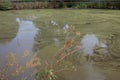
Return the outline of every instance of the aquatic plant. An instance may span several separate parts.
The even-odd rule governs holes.
[[[5,64],[1,69],[0,67],[0,80],[9,80],[9,78],[13,77],[13,78],[18,76],[22,73],[24,74],[26,70],[31,69],[33,69],[33,73],[29,74],[31,75],[26,75],[25,77],[21,77],[21,79],[19,80],[24,80],[28,79],[30,80],[30,78],[30,77],[33,77],[38,80],[40,79],[41,80],[57,80],[60,73],[61,72],[65,70],[75,71],[76,69],[74,65],[70,62],[69,61],[65,61],[65,58],[68,57],[68,56],[73,54],[80,49],[80,46],[76,44],[76,39],[79,35],[80,37],[80,32],[78,32],[74,33],[74,26],[69,26],[67,30],[68,30],[66,34],[65,41],[62,48],[57,51],[53,61],[50,62],[46,61],[41,62],[40,60],[41,59],[37,57],[37,54],[35,54],[26,62],[24,63],[26,64],[23,64],[19,63],[27,57],[30,56],[29,53],[29,51],[25,51],[21,57],[21,58],[16,59],[18,58],[13,54],[15,53],[11,53],[9,54]],[[71,35],[74,35],[74,37],[71,37]],[[31,79],[32,80],[32,78]]]
[[[20,65],[22,64],[20,64],[22,60],[23,60],[29,56],[29,51],[25,51],[23,54],[23,56],[21,56],[21,59],[20,57],[18,61],[17,57],[13,54],[15,53],[10,53],[7,58],[5,65],[2,65],[4,66],[0,68],[0,80],[9,80],[9,78],[12,78],[13,76],[13,78],[18,76],[22,73],[23,73],[27,70],[33,68],[37,66],[40,66],[41,65],[40,60],[35,53],[34,55],[33,55],[31,59],[26,62],[27,63]],[[31,77],[34,76],[34,72],[32,75],[32,72],[29,76],[28,73],[25,77],[21,77],[21,79],[19,80],[26,80],[26,79]]]
[[[75,41],[78,35],[79,36],[80,36],[80,32],[77,32],[74,34],[74,30],[74,26],[69,26],[65,39],[65,41],[62,48],[61,48],[56,52],[55,59],[51,62],[46,61],[43,63],[44,65],[36,75],[37,79],[46,80],[57,80],[59,77],[58,76],[60,73],[61,72],[66,70],[75,71],[76,69],[74,65],[70,62],[69,61],[65,61],[65,58],[69,57],[68,56],[73,54],[80,49],[80,46],[76,44],[76,41]],[[77,35],[73,37],[70,36],[72,35],[74,35],[72,34]]]

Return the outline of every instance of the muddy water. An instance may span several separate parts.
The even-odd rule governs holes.
[[[95,65],[94,67],[92,63],[89,63],[87,62],[83,65],[79,66],[79,67],[78,71],[74,72],[68,73],[68,76],[64,78],[66,78],[66,80],[74,80],[72,79],[79,80],[107,80],[106,75],[105,75],[99,71],[100,70],[95,67]],[[64,73],[64,75],[65,75],[65,74]]]
[[[31,21],[26,20],[22,20],[18,18],[16,20],[17,24],[18,22],[18,27],[19,27],[18,31],[16,35],[11,41],[7,42],[4,44],[0,43],[0,63],[1,61],[0,66],[2,69],[2,63],[3,65],[6,59],[8,58],[6,58],[10,52],[11,53],[12,53],[16,56],[17,60],[20,60],[19,63],[22,64],[26,63],[27,59],[28,61],[31,55],[32,57],[33,52],[34,42],[35,40],[34,39],[37,34],[39,29],[35,27],[34,23]],[[25,58],[24,57],[21,61],[21,57],[22,57],[24,52],[30,53],[29,54],[29,56]],[[21,76],[23,76],[31,71],[31,70],[29,71],[23,75],[21,73]],[[14,78],[14,80],[18,80],[20,79]],[[11,80],[13,80],[12,78]]]
[[[115,69],[117,70],[115,71],[111,69],[108,69],[112,66],[108,66],[108,68],[104,68],[104,65],[102,66],[98,66],[97,67],[96,62],[93,62],[89,61],[91,62],[86,61],[86,57],[83,55],[82,55],[79,60],[80,63],[83,59],[82,64],[75,66],[77,67],[77,71],[73,72],[75,71],[66,71],[62,72],[60,76],[62,76],[62,79],[59,80],[119,80],[120,78],[120,71],[116,71],[119,69]],[[39,56],[43,59],[50,61],[53,59],[54,54],[57,50],[55,49],[58,48],[59,50],[59,45],[61,45],[62,40],[63,40],[61,36],[61,32],[65,35],[67,31],[68,27],[68,24],[65,25],[61,28],[57,27],[60,24],[55,21],[55,23],[54,24],[57,23],[58,25],[53,25],[53,24],[54,21],[51,21],[52,25],[48,24],[50,23],[48,22],[47,26],[50,26],[45,29],[44,30],[48,33],[50,34],[46,35],[45,35],[41,33],[41,34],[45,36],[43,37],[37,38],[39,39],[43,38],[43,42],[46,41],[46,42],[49,41],[49,44],[45,45],[46,44],[42,44],[46,46],[43,47],[38,49],[39,51],[41,48],[40,54],[38,51]],[[92,34],[88,34],[86,33],[83,37],[81,41],[79,41],[81,45],[82,50],[80,54],[84,53],[86,56],[86,54],[90,54],[91,56],[94,55],[94,47],[95,49],[97,45],[98,50],[102,50],[104,51],[100,51],[99,54],[104,55],[105,55],[105,58],[109,57],[109,55],[108,46],[104,40],[102,41],[100,41],[98,37],[96,36],[98,35]],[[104,64],[104,61],[99,64],[103,64],[102,63]],[[80,64],[76,62],[75,62],[75,64]],[[39,42],[37,46],[39,47]],[[57,34],[57,36],[55,35],[52,34]],[[42,43],[42,40],[41,41],[40,43]],[[59,34],[56,33],[60,32],[59,33]],[[101,57],[102,59],[104,58],[102,57]],[[48,29],[49,27],[49,31]],[[75,59],[77,59],[76,57]],[[44,31],[43,32],[44,34]]]
[[[110,57],[110,54],[107,47],[107,45],[98,39],[98,37],[95,34],[92,34],[92,33],[91,34],[86,34],[85,36],[84,35],[80,43],[81,43],[81,50],[85,55],[88,55],[89,58],[95,53],[95,51],[97,49],[97,50],[99,50],[101,49],[104,50],[102,53],[98,53],[101,54],[105,56],[108,57],[109,54],[109,57]],[[96,47],[97,47],[97,48]],[[96,49],[95,48],[96,48]],[[89,60],[89,59],[88,60]]]
[[[80,43],[81,43],[81,52],[83,52],[78,54],[83,54],[80,58],[84,57],[85,58],[79,60],[85,60],[82,62],[83,63],[77,66],[77,71],[74,72],[73,70],[73,72],[67,71],[62,74],[65,76],[65,80],[118,80],[120,79],[119,74],[120,76],[120,71],[116,71],[119,69],[116,69],[115,71],[111,69],[108,68],[112,67],[110,66],[109,65],[107,70],[107,66],[105,69],[104,66],[105,65],[101,66],[96,66],[96,62],[93,61],[92,58],[89,60],[84,56],[89,55],[90,57],[95,54],[94,52],[94,48],[97,46],[100,50],[100,48],[104,49],[104,52],[102,52],[103,55],[107,55],[106,56],[105,58],[110,57],[109,54],[110,56],[108,49],[107,50],[107,45],[99,40],[97,36],[94,34],[88,34],[84,35]],[[103,64],[104,64],[104,62],[102,62]],[[94,56],[93,57],[94,59]]]
[[[80,66],[78,66],[78,70],[75,72],[65,72],[62,74],[66,77],[63,78],[66,80],[119,80],[120,79],[119,74],[120,76],[120,72],[118,71],[113,71],[108,69],[104,69],[100,67],[94,65],[94,64],[86,62],[86,63]]]
[[[11,41],[7,42],[4,44],[0,43],[0,62],[4,62],[6,58],[5,57],[11,52],[15,54],[18,58],[22,56],[25,51],[29,52],[31,57],[33,53],[34,44],[35,40],[36,39],[34,39],[37,34],[39,30],[39,29],[35,27],[34,23],[31,21],[26,20],[22,20],[18,18],[16,20],[17,24],[18,22],[19,28],[17,34]],[[101,67],[94,65],[94,62],[89,62],[85,61],[84,64],[79,65],[77,66],[78,70],[74,72],[68,71],[66,71],[62,73],[64,78],[64,80],[120,80],[120,72],[118,71],[110,70],[106,68],[105,70],[103,67]],[[93,54],[93,50],[96,45],[98,45],[104,48],[108,47],[104,43],[100,43],[98,39],[95,35],[88,34],[84,36],[82,42],[81,42],[83,46],[83,52],[87,53],[92,55]],[[46,36],[48,38],[45,38],[45,36],[43,36],[45,39],[51,38],[51,42],[55,45],[54,47],[52,46],[54,48],[60,45],[61,40],[59,36]],[[55,30],[55,33],[55,34],[60,35],[61,30],[57,29],[59,30]],[[40,57],[43,57],[52,56],[52,55],[44,53],[43,56]],[[67,26],[65,29],[63,26],[62,31],[63,29],[63,33],[66,33]],[[51,21],[54,27],[57,26],[55,22],[53,21]],[[22,63],[25,63],[29,58],[28,59],[24,59],[23,58]],[[26,75],[32,72],[31,71],[31,70],[24,74]],[[52,50],[46,48],[45,51],[50,52],[47,50]],[[51,47],[48,43],[48,48],[52,48]],[[15,80],[19,80],[18,78],[14,78]],[[45,33],[40,33],[44,35]],[[54,32],[51,31],[51,33],[54,33]],[[44,54],[45,54],[47,55],[44,56]],[[64,25],[66,26],[68,25]],[[24,76],[23,74],[22,76]],[[13,80],[12,78],[11,80]]]

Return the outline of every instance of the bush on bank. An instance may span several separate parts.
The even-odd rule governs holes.
[[[72,8],[75,9],[73,8],[78,9],[84,9],[88,8],[97,9],[120,9],[120,3],[110,2],[99,2],[101,3],[97,2],[36,2],[38,1],[34,2],[12,2],[9,0],[3,0],[5,1],[1,1],[0,4],[0,10],[7,10],[12,9],[16,10],[25,9],[46,9],[47,7],[47,9],[62,8]]]

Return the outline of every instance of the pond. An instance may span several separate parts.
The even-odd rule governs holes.
[[[40,50],[38,47],[37,50],[38,48],[41,52],[43,50],[48,52],[52,49],[47,49],[50,48],[59,48],[60,46],[63,42],[63,36],[61,38],[61,34],[62,35],[66,34],[68,30],[67,29],[69,28],[68,24],[63,24],[65,25],[61,28],[57,25],[60,25],[55,21],[51,20],[48,24],[48,26],[47,26],[42,29],[37,28],[33,22],[34,21],[29,20],[25,20],[18,18],[16,18],[16,22],[18,23],[18,27],[19,27],[18,31],[15,37],[10,41],[3,44],[4,43],[0,43],[0,62],[3,62],[1,63],[0,64],[0,68],[3,68],[3,66],[1,66],[5,64],[6,57],[7,57],[9,53],[13,53],[18,59],[22,57],[24,52],[28,52],[30,56],[24,59],[20,62],[20,64],[24,64],[26,62],[33,56],[35,44],[40,45],[41,45]],[[65,80],[119,80],[120,78],[120,72],[118,71],[111,70],[107,69],[104,69],[104,67],[102,67],[94,65],[94,61],[90,60],[92,61],[82,61],[84,62],[80,65],[77,65],[78,70],[74,72],[69,71],[65,71],[62,73],[61,73]],[[98,46],[103,49],[105,49],[104,53],[108,54],[107,47],[106,43],[100,42],[98,38],[95,34],[88,34],[86,33],[83,37],[82,39],[79,39],[79,43],[81,46],[81,48],[80,53],[76,54],[79,55],[83,53],[83,52],[87,54],[84,55],[89,55],[90,57],[92,56],[94,52],[94,48],[97,46]],[[39,52],[39,53],[43,59],[49,58],[48,60],[52,59],[51,58],[46,56],[52,56],[54,55]],[[41,39],[43,38],[42,42],[39,44],[40,43],[35,43],[38,42],[34,39],[37,38],[37,37],[38,32],[39,34]],[[25,74],[27,74],[27,75],[33,72],[32,70],[33,69],[29,70],[23,74],[22,74],[18,77],[24,77]],[[18,78],[14,78],[14,80],[19,80]],[[52,34],[50,36],[46,35],[48,34]],[[51,30],[48,30],[52,28],[53,27],[55,27]],[[43,48],[47,46],[49,48]],[[13,78],[8,79],[11,80],[13,80]],[[84,58],[85,58],[85,56],[81,56]],[[49,26],[49,24],[51,25],[53,26]],[[31,77],[30,79],[32,79]]]

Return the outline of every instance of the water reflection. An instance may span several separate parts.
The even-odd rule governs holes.
[[[84,67],[86,71],[86,80],[105,80],[105,76],[101,73],[98,71],[97,70],[93,65],[92,63],[85,63]]]
[[[58,38],[54,37],[56,38],[53,38],[54,45],[57,46],[58,46],[60,42]]]
[[[82,45],[81,49],[83,53],[87,55],[92,56],[93,52],[94,54],[95,47],[98,47],[98,51],[100,49],[104,49],[105,56],[107,52],[108,55],[107,45],[99,40],[97,36],[93,34],[87,34],[84,36],[83,37],[81,41],[81,47]]]
[[[55,33],[53,34],[60,35],[60,29],[58,29],[54,31]]]
[[[33,52],[34,40],[35,37],[38,32],[39,29],[35,27],[34,23],[31,21],[26,20],[22,20],[18,18],[16,19],[17,23],[18,21],[19,27],[16,37],[11,40],[10,42],[6,42],[5,44],[0,43],[0,60],[2,63],[0,65],[3,64],[6,59],[5,57],[11,52],[14,53],[17,58],[21,57],[25,51],[28,51],[30,54],[31,56]],[[23,62],[20,63],[23,63],[26,61],[24,59]]]
[[[33,48],[35,35],[37,34],[39,29],[35,27],[32,21],[29,21],[21,20],[18,18],[15,20],[17,21],[19,25],[19,29],[15,38],[14,38],[9,42],[5,43],[7,44],[2,44],[1,42],[0,47],[0,52],[1,50],[0,55],[1,56],[3,57],[4,55],[10,53],[8,52],[12,52],[18,55],[23,53],[23,52],[27,50],[31,53],[32,53],[32,50]]]
[[[67,33],[69,26],[68,24],[65,24],[64,28],[63,26],[64,33]]]
[[[86,34],[82,39],[81,44],[83,52],[86,54],[92,55],[94,51],[95,46],[98,46],[99,45],[99,41],[97,37],[93,34]]]
[[[51,23],[53,26],[57,26],[59,24],[55,21],[51,20]]]
[[[85,62],[85,63],[79,66],[76,67],[78,68],[77,71],[73,72],[69,72],[69,71],[62,74],[65,76],[65,80],[109,80],[106,78],[108,78],[106,74],[105,74],[101,71],[100,67],[95,66],[93,63]]]

